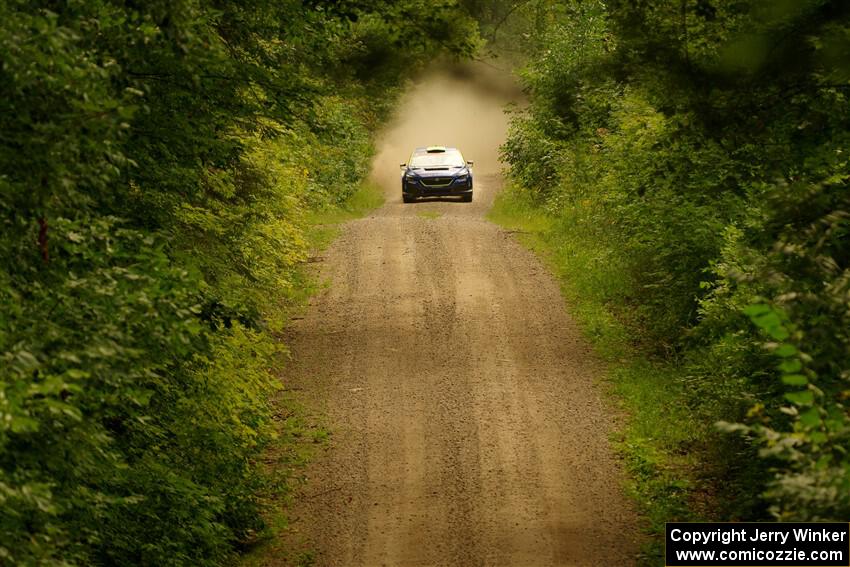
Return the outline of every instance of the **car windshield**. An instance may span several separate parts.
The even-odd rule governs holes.
[[[448,150],[444,152],[430,153],[424,153],[415,155],[411,158],[410,165],[411,168],[439,167],[461,167],[465,164],[463,158],[460,152],[456,150]]]

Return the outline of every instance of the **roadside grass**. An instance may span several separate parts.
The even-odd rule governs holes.
[[[335,239],[339,231],[339,225],[348,221],[363,217],[369,212],[383,205],[384,201],[383,191],[377,184],[370,180],[363,180],[357,189],[347,201],[340,205],[331,205],[319,210],[310,211],[306,216],[307,226],[307,239],[312,249],[323,250]]]
[[[301,544],[290,549],[280,536],[291,527],[288,510],[295,489],[306,480],[301,472],[328,439],[330,432],[320,417],[303,406],[285,383],[275,402],[275,440],[267,450],[263,461],[269,484],[266,491],[259,497],[266,525],[265,529],[253,537],[251,543],[243,550],[238,562],[241,567],[258,567],[272,565],[286,565],[296,567],[307,567],[314,564],[314,552]],[[383,191],[371,181],[363,181],[353,195],[344,204],[309,212],[306,216],[305,236],[310,257],[307,263],[303,264],[295,275],[292,293],[285,298],[279,312],[281,321],[272,324],[279,334],[286,328],[288,321],[303,314],[311,297],[328,284],[318,281],[310,263],[338,237],[341,224],[364,216],[384,203]],[[285,372],[286,362],[284,354],[278,366],[278,373]]]
[[[614,433],[613,443],[628,472],[627,493],[636,501],[638,510],[645,519],[646,536],[640,561],[646,565],[662,565],[664,523],[668,521],[700,519],[699,506],[695,505],[700,463],[697,454],[687,449],[701,443],[705,431],[689,416],[684,387],[678,378],[679,372],[675,364],[650,358],[635,347],[638,342],[616,314],[627,307],[621,274],[605,244],[578,230],[568,215],[556,219],[534,204],[530,197],[509,185],[497,198],[488,216],[490,220],[517,234],[520,241],[536,253],[559,279],[563,295],[572,315],[608,368],[603,381],[612,402],[624,417],[622,429]]]
[[[243,567],[264,567],[270,565],[285,565],[301,567],[312,565],[312,552],[301,547],[291,549],[279,536],[290,528],[288,508],[292,501],[293,492],[305,479],[301,472],[327,439],[328,431],[315,416],[311,415],[285,387],[275,402],[276,438],[265,454],[263,464],[268,476],[269,485],[265,493],[260,496],[259,503],[262,508],[266,525],[264,530],[253,538],[251,545],[244,549],[239,564]]]

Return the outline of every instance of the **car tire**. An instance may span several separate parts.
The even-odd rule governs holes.
[[[413,195],[403,194],[402,196],[404,204],[405,203],[411,203],[415,201],[415,197],[411,196]]]
[[[473,198],[473,193],[471,192],[468,193],[463,195],[462,197],[462,201],[465,202],[472,202]]]

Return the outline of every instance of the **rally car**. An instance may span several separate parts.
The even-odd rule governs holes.
[[[441,146],[417,147],[412,153],[407,163],[402,163],[402,196],[405,203],[414,202],[418,197],[437,196],[460,196],[463,201],[471,202],[473,195],[473,177],[471,169],[473,161],[465,161],[461,153],[457,148]]]

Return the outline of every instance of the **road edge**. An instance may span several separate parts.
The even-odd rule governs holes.
[[[554,236],[556,220],[532,202],[527,194],[508,181],[497,196],[486,218],[510,233],[524,246],[535,254],[558,282],[565,307],[576,322],[582,334],[602,362],[602,373],[596,378],[605,400],[616,416],[616,428],[611,437],[612,448],[623,462],[627,480],[626,493],[635,503],[642,524],[637,527],[644,537],[639,558],[640,566],[663,564],[664,522],[684,516],[691,520],[704,519],[702,512],[693,510],[693,501],[696,496],[696,463],[691,456],[674,450],[682,440],[685,418],[684,393],[675,377],[679,371],[674,365],[650,359],[636,350],[627,330],[604,303],[598,301],[577,283],[576,270],[593,270],[592,262],[584,263],[578,258],[566,259]]]

